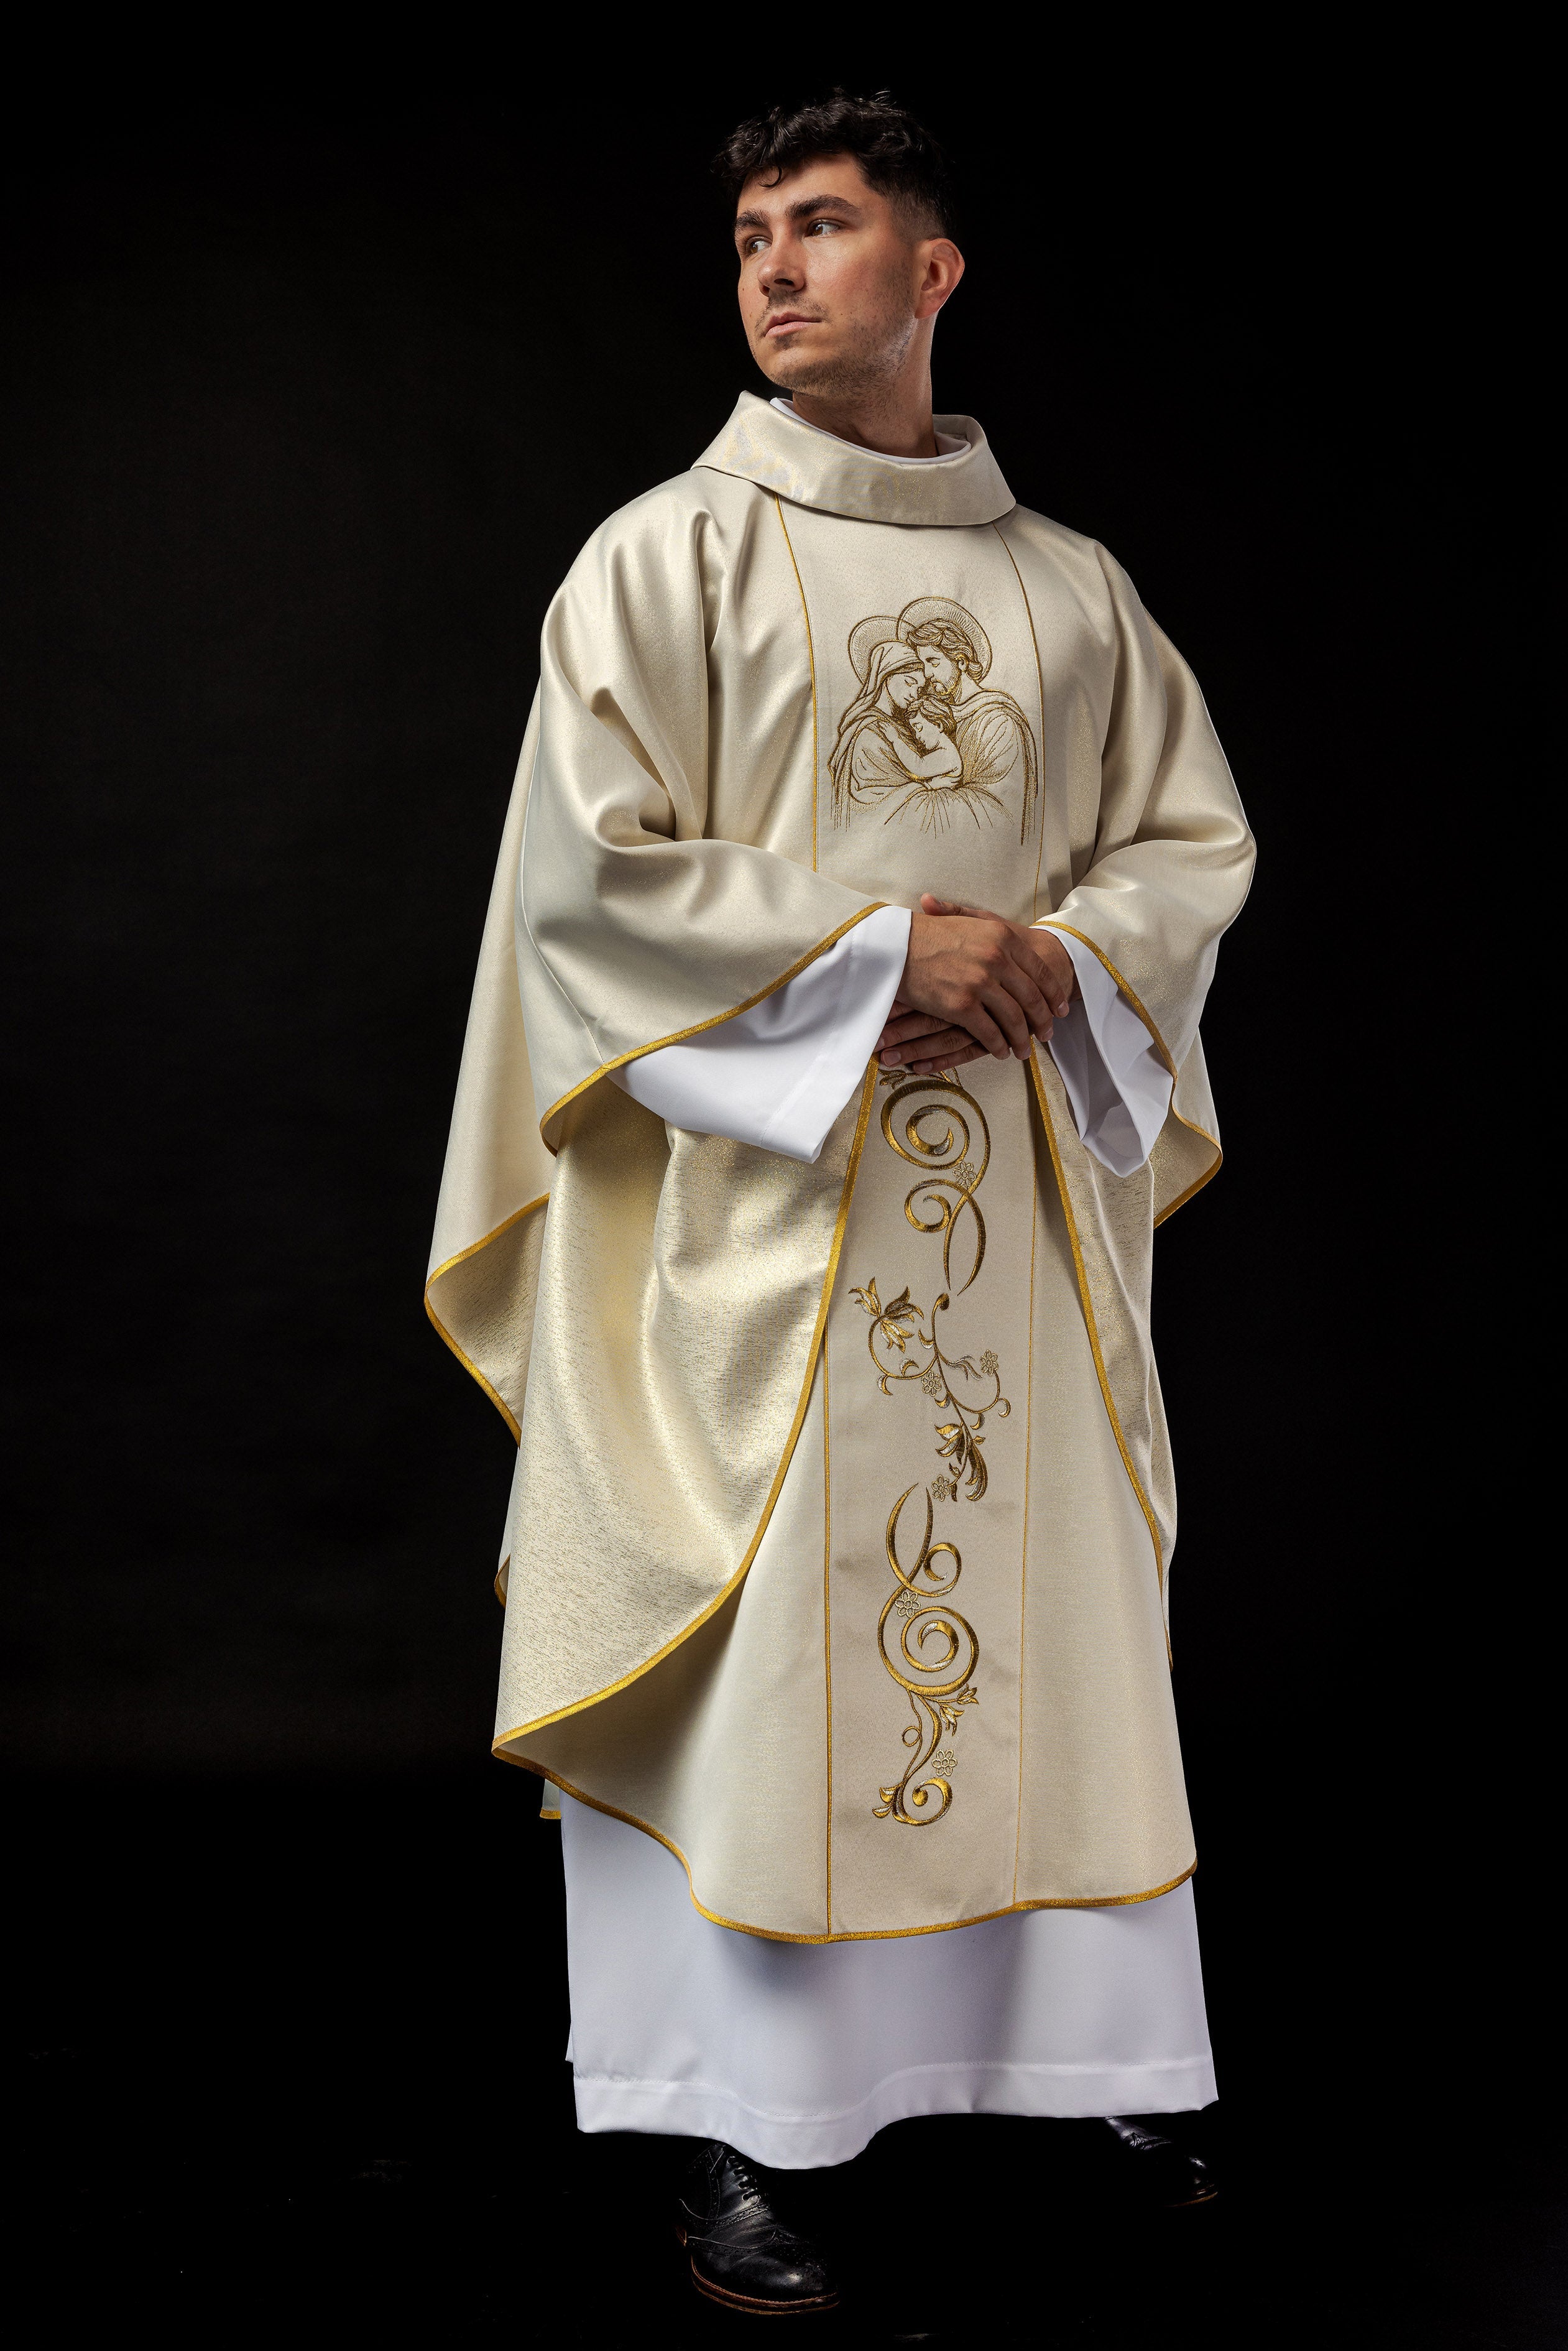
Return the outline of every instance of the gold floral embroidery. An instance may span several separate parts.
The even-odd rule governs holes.
[[[936,1426],[936,1452],[951,1464],[952,1477],[940,1476],[930,1485],[934,1499],[954,1499],[959,1480],[966,1485],[966,1499],[979,1500],[988,1482],[983,1447],[987,1414],[1007,1417],[1011,1406],[1000,1394],[999,1362],[990,1350],[977,1360],[968,1354],[951,1360],[943,1354],[936,1338],[935,1316],[950,1303],[945,1293],[935,1301],[927,1332],[925,1311],[910,1301],[907,1287],[883,1309],[874,1280],[849,1293],[873,1320],[868,1340],[883,1393],[891,1395],[891,1383],[916,1382],[940,1410],[951,1411],[956,1417]],[[978,1405],[956,1393],[950,1383],[954,1374],[990,1381],[992,1393]],[[877,1349],[878,1340],[907,1359],[901,1364],[885,1363]],[[923,1364],[907,1353],[911,1346],[930,1351],[930,1361]]]
[[[881,1788],[873,1816],[909,1825],[929,1825],[949,1810],[955,1752],[939,1742],[956,1734],[962,1713],[979,1699],[973,1680],[980,1652],[974,1627],[947,1603],[962,1577],[962,1557],[953,1542],[932,1542],[935,1501],[981,1500],[988,1484],[984,1448],[987,1416],[1009,1416],[996,1353],[948,1358],[938,1344],[936,1317],[977,1278],[985,1259],[986,1226],[975,1197],[990,1161],[990,1134],[979,1104],[952,1076],[911,1080],[891,1071],[881,1119],[884,1138],[895,1154],[925,1171],[905,1197],[905,1217],[918,1232],[942,1237],[944,1288],[928,1311],[912,1301],[908,1286],[883,1305],[874,1278],[850,1293],[872,1319],[867,1345],[884,1396],[897,1384],[915,1383],[938,1408],[935,1449],[949,1468],[930,1479],[924,1498],[925,1527],[916,1559],[906,1571],[899,1559],[899,1522],[915,1486],[897,1498],[887,1522],[884,1550],[895,1583],[878,1617],[878,1646],[885,1668],[908,1698],[912,1719],[901,1736],[911,1758],[899,1782]],[[954,1293],[952,1250],[963,1233],[971,1257],[967,1272]],[[975,1399],[971,1383],[988,1382],[991,1393]]]

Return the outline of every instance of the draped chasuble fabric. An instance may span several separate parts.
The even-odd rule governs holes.
[[[747,1932],[807,1941],[927,1932],[1024,1907],[1136,1902],[1180,1882],[1195,1865],[1167,1671],[1165,1588],[1176,1507],[1148,1325],[1153,1228],[1212,1175],[1220,1156],[1197,1028],[1220,936],[1246,894],[1251,839],[1195,682],[1103,549],[1015,505],[977,424],[941,418],[961,452],[917,468],[852,448],[748,396],[691,473],[632,503],[591,538],[553,605],[471,1014],[428,1291],[430,1314],[520,1434],[501,1578],[507,1601],[496,1750],[652,1834],[681,1857],[698,1908]],[[762,1001],[883,904],[913,906],[924,889],[1065,929],[1103,965],[1174,1079],[1170,1111],[1147,1162],[1119,1177],[1085,1150],[1049,1053],[922,1081],[870,1068],[812,1163],[664,1123],[606,1077]]]

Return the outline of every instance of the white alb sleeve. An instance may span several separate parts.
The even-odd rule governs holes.
[[[1113,979],[1090,948],[1062,930],[1052,931],[1073,961],[1081,993],[1065,1019],[1056,1020],[1048,1049],[1061,1077],[1080,1137],[1086,1148],[1113,1174],[1125,1177],[1143,1166],[1164,1124],[1169,1107],[1174,1081],[1155,1050],[1147,1028],[1123,998]]]
[[[625,1092],[675,1128],[728,1137],[809,1164],[815,1162],[830,1130],[863,1077],[877,1038],[886,1021],[906,960],[911,916],[905,908],[885,905],[856,924],[837,945],[756,1006],[683,1042],[663,1048],[609,1073]]]

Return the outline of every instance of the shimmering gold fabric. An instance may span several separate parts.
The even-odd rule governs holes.
[[[860,1102],[848,1106],[812,1166],[723,1139],[673,1131],[617,1089],[601,1086],[570,1104],[545,1233],[526,1414],[513,1491],[500,1716],[504,1726],[544,1721],[615,1687],[689,1632],[746,1567],[782,1479],[792,1423],[805,1411],[828,1265],[855,1154]]]
[[[517,980],[514,930],[517,867],[538,733],[538,702],[527,729],[486,917],[453,1116],[427,1279],[426,1307],[435,1327],[491,1396],[517,1437],[523,1406],[543,1218],[553,1164],[539,1137]]]
[[[605,1702],[508,1740],[507,1751],[659,1834],[685,1859],[697,1904],[723,1922],[798,1939],[911,1933],[1033,1905],[1113,1902],[1168,1887],[1194,1864],[1151,1537],[1098,1387],[1063,1207],[1027,1071],[987,1061],[959,1073],[966,1099],[919,1087],[896,1104],[894,1133],[924,1104],[918,1138],[940,1146],[922,1170],[888,1145],[880,1115],[869,1122],[810,1406],[779,1499],[748,1574],[691,1639]],[[978,1497],[947,1436],[966,1409],[986,1479]],[[967,1190],[944,1267],[944,1231],[921,1231]],[[889,1520],[903,1497],[894,1546],[912,1589],[904,1602],[889,1562]],[[945,1358],[939,1380],[908,1310],[914,1305]],[[904,1350],[884,1341],[864,1300],[871,1287]],[[886,1792],[915,1765],[896,1818]],[[884,1363],[915,1372],[881,1385]],[[985,1410],[998,1386],[1010,1410]]]
[[[545,622],[537,705],[486,936],[434,1262],[431,1310],[520,1430],[497,1748],[643,1825],[685,1855],[702,1907],[751,1931],[804,1937],[922,1931],[1023,1904],[1136,1899],[1175,1881],[1193,1859],[1166,1666],[1163,1595],[1176,1509],[1147,1325],[1153,1227],[1218,1160],[1197,1024],[1219,936],[1245,896],[1252,845],[1195,682],[1103,549],[1013,505],[977,425],[946,418],[964,454],[914,468],[851,450],[748,397],[696,468],[613,516],[584,550]],[[672,1132],[604,1081],[607,1071],[767,995],[880,903],[915,904],[925,888],[1074,930],[1112,969],[1177,1076],[1172,1113],[1146,1169],[1117,1180],[1080,1145],[1054,1064],[980,1064],[886,1123],[874,1071],[811,1169],[722,1140]]]

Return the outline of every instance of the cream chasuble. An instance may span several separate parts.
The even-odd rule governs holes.
[[[806,1940],[928,1932],[1022,1907],[1135,1902],[1180,1882],[1194,1862],[1169,1685],[1164,1594],[1176,1510],[1148,1326],[1152,1230],[1219,1162],[1197,1026],[1220,935],[1246,894],[1251,841],[1196,684],[1103,549],[1014,505],[977,425],[943,417],[962,454],[920,467],[852,449],[747,396],[693,472],[634,502],[595,534],[551,609],[465,1050],[427,1300],[432,1317],[520,1435],[503,1573],[507,1604],[497,1749],[670,1845],[706,1915],[754,1933]],[[972,1063],[948,1081],[868,1072],[813,1163],[667,1125],[605,1077],[768,998],[881,904],[914,905],[925,889],[1066,929],[1098,958],[1175,1079],[1170,1113],[1147,1163],[1117,1177],[1082,1146],[1054,1061]]]

